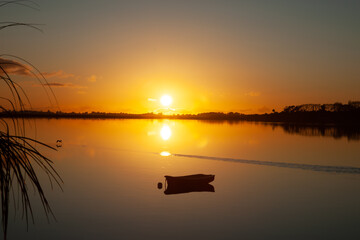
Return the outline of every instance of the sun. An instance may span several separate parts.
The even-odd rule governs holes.
[[[163,106],[167,107],[171,105],[173,101],[172,97],[168,95],[164,95],[160,98],[160,102]]]

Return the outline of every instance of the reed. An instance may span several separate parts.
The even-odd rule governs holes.
[[[48,177],[52,186],[54,181],[61,189],[62,179],[53,167],[53,162],[39,151],[37,147],[41,146],[49,149],[56,150],[52,147],[35,139],[27,137],[24,117],[20,118],[16,117],[6,121],[0,117],[0,178],[1,200],[2,226],[4,239],[7,239],[7,233],[9,210],[10,199],[16,195],[15,192],[19,190],[21,201],[21,207],[23,216],[28,224],[30,218],[34,223],[34,217],[29,194],[29,186],[32,186],[38,194],[47,218],[51,215],[55,218],[38,177],[37,168],[41,169]],[[51,95],[57,105],[57,100],[52,90],[48,84],[45,78],[37,68],[21,58],[11,55],[0,54],[0,80],[7,86],[12,98],[0,97],[0,111],[21,111],[26,110],[27,105],[31,107],[30,101],[26,93],[19,84],[15,81],[7,70],[8,65],[15,65],[28,71],[42,84],[51,104]],[[33,9],[38,9],[38,5],[34,1],[18,0],[11,1],[0,1],[0,8],[10,4],[24,6]],[[37,24],[33,24],[17,22],[0,22],[0,30],[12,27],[24,26],[40,30]]]

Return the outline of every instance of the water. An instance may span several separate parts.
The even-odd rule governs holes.
[[[21,219],[21,212],[10,213],[8,239],[296,239],[358,239],[360,235],[360,145],[358,129],[318,128],[306,126],[288,126],[263,124],[168,120],[37,120],[37,139],[56,147],[56,140],[61,139],[63,143],[56,151],[42,149],[54,161],[56,169],[63,179],[63,192],[56,186],[52,190],[46,177],[40,176],[57,221],[50,217],[49,224],[38,200],[34,197],[32,204],[34,208],[35,224],[30,223],[27,232],[26,221]],[[215,175],[215,181],[211,183],[216,192],[198,192],[164,195],[165,188],[157,189],[158,182],[164,183],[164,175],[180,176],[199,173]]]

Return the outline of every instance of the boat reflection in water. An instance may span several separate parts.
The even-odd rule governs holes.
[[[214,186],[211,185],[210,182],[214,181],[215,175],[195,174],[197,175],[177,176],[178,177],[170,176],[165,176],[166,182],[166,188],[164,192],[164,194],[168,195],[173,194],[177,194],[195,192],[215,192]],[[162,188],[162,184],[158,182],[158,188],[160,189]]]

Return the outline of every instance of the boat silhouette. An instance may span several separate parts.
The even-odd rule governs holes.
[[[166,182],[166,188],[164,192],[164,194],[169,195],[174,194],[178,194],[194,192],[215,192],[214,186],[211,185],[210,182],[214,181],[215,175],[195,174],[196,175],[178,176],[165,176]]]

